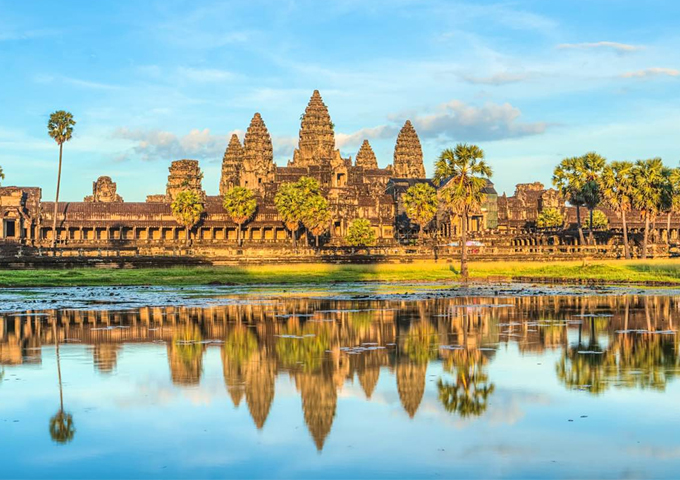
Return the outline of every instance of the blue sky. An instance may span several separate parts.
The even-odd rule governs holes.
[[[132,2],[22,2],[0,1],[0,161],[7,177],[3,184],[41,186],[45,199],[54,196],[57,148],[46,132],[47,116],[56,109],[70,110],[78,122],[73,140],[65,148],[62,199],[78,200],[91,192],[91,183],[98,175],[111,175],[126,201],[143,200],[147,194],[164,192],[170,161],[181,158],[198,158],[205,173],[204,187],[209,194],[217,194],[221,158],[231,132],[242,134],[255,111],[260,112],[272,135],[277,163],[284,166],[297,142],[299,119],[313,90],[319,89],[335,123],[338,149],[354,157],[364,137],[370,139],[382,167],[391,163],[397,131],[409,117],[421,136],[428,175],[439,150],[459,142],[473,142],[485,149],[499,192],[513,193],[515,182],[549,181],[553,166],[564,157],[595,150],[610,159],[633,159],[660,156],[671,166],[680,161],[680,32],[680,2],[602,0],[486,2],[410,1],[364,1]]]

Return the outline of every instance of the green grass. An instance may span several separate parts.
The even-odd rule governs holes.
[[[339,265],[327,264],[308,264],[208,267],[177,267],[158,269],[104,269],[86,268],[66,270],[0,270],[0,287],[78,286],[135,285],[204,285],[213,283],[242,285],[346,282],[369,281],[399,282],[440,281],[455,281],[459,279],[456,263],[415,262],[410,264]],[[680,284],[680,260],[627,261],[519,262],[479,262],[470,264],[470,276],[477,279],[524,277],[573,280],[583,279],[617,283],[640,283],[663,282]]]

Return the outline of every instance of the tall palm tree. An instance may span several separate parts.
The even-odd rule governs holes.
[[[61,110],[51,113],[48,123],[48,133],[50,137],[54,139],[59,146],[59,155],[58,174],[53,218],[52,237],[52,247],[56,252],[56,231],[60,185],[62,165],[63,148],[63,144],[72,138],[73,128],[76,124],[71,113]]]
[[[588,226],[589,234],[589,244],[594,244],[593,231],[593,215],[594,209],[601,203],[600,180],[601,174],[606,162],[605,158],[594,152],[588,152],[582,158],[582,171],[580,172],[583,178],[582,198],[585,205],[589,212],[590,221]]]
[[[244,187],[236,186],[225,193],[223,201],[223,206],[232,220],[238,225],[237,234],[237,240],[240,247],[242,244],[242,225],[253,217],[257,209],[257,199],[252,191]]]
[[[55,316],[53,325],[55,342],[60,399],[60,409],[54,416],[50,418],[49,427],[50,435],[53,441],[64,444],[70,442],[73,438],[76,432],[72,414],[65,412],[64,408],[62,378],[61,374],[60,361],[59,341],[57,329],[57,319]]]
[[[419,183],[410,187],[403,196],[403,201],[407,216],[415,223],[419,225],[419,238],[421,245],[424,241],[424,233],[425,227],[436,217],[438,203],[436,191],[429,183]]]
[[[189,246],[190,240],[190,234],[191,230],[200,220],[204,211],[204,206],[200,195],[195,190],[183,190],[177,194],[176,198],[171,204],[171,210],[173,215],[179,224],[185,227],[186,231],[185,242]]]
[[[627,219],[627,213],[632,209],[633,195],[633,163],[625,161],[614,161],[604,167],[600,180],[602,196],[606,203],[621,216],[623,229],[624,250],[625,258],[630,260],[631,256],[628,236]]]
[[[670,236],[671,218],[672,214],[680,210],[680,168],[665,168],[664,173],[666,180],[666,184],[664,189],[663,202],[663,211],[665,211],[667,215],[666,230],[666,242],[668,246],[670,243]]]
[[[585,244],[581,220],[580,209],[584,204],[584,200],[582,194],[584,183],[581,175],[583,162],[582,157],[570,157],[562,160],[560,164],[554,170],[552,181],[554,186],[559,190],[562,195],[572,206],[576,207],[577,221],[577,225],[579,237],[579,245]]]
[[[0,180],[4,180],[5,178],[5,176],[2,168],[0,165]]]
[[[484,160],[484,151],[476,145],[459,144],[453,149],[446,149],[442,151],[435,165],[435,181],[440,182],[449,179],[446,185],[440,191],[440,199],[446,209],[460,216],[462,221],[461,236],[461,278],[466,283],[468,279],[467,238],[468,220],[471,213],[480,209],[485,197],[484,190],[488,180],[492,175],[492,170]]]
[[[649,236],[649,232],[650,220],[656,217],[661,209],[663,204],[663,198],[666,181],[665,169],[660,158],[655,158],[644,160],[637,160],[633,168],[633,183],[634,187],[633,200],[633,206],[641,212],[645,222],[645,227],[643,241],[642,258],[647,259],[647,248]]]

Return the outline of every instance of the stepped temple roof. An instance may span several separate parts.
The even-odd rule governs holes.
[[[393,167],[395,176],[401,178],[425,178],[425,173],[422,150],[419,138],[410,120],[407,120],[398,135],[394,153],[394,162]]]
[[[378,167],[377,159],[368,141],[369,140],[364,140],[356,157],[356,167],[362,167],[366,169],[377,169]]]

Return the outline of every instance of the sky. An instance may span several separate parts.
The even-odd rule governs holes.
[[[91,193],[92,183],[99,175],[111,175],[125,201],[143,201],[148,194],[164,193],[170,161],[185,158],[199,159],[204,175],[204,188],[209,195],[217,194],[222,156],[232,133],[243,134],[255,112],[260,112],[272,136],[276,163],[285,167],[297,143],[300,118],[314,89],[319,89],[335,125],[337,146],[343,155],[355,157],[363,138],[370,141],[382,167],[391,164],[397,134],[406,119],[411,119],[420,137],[428,176],[440,151],[461,142],[478,144],[485,152],[497,190],[511,195],[515,184],[537,181],[549,185],[553,168],[562,158],[595,151],[613,161],[660,157],[672,167],[680,160],[680,2],[608,0],[476,2],[395,0],[187,2],[183,1],[20,2],[0,0],[0,164],[6,175],[3,185],[40,186],[45,200],[55,196],[58,146],[46,133],[49,113],[63,109],[72,112],[77,122],[72,140],[65,145],[61,199],[76,201]]]

